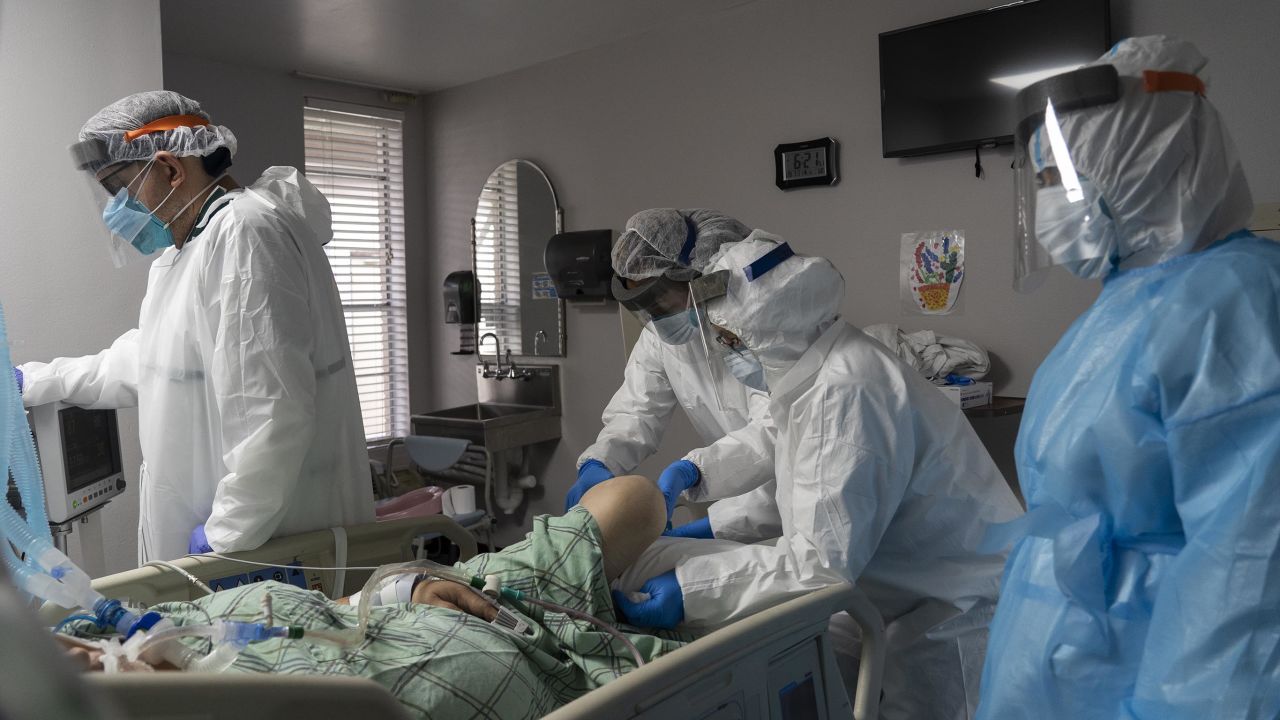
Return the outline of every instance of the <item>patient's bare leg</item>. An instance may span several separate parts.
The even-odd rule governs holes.
[[[610,479],[591,488],[581,499],[580,505],[590,512],[599,527],[602,539],[603,562],[607,580],[611,582],[636,561],[640,554],[660,536],[666,524],[665,506],[661,493],[653,482],[642,476],[631,475]]]

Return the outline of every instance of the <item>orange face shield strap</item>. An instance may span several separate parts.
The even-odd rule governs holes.
[[[150,133],[172,130],[181,127],[189,127],[206,126],[210,124],[208,120],[196,115],[173,115],[160,118],[134,130],[129,131],[124,134],[125,142],[131,142],[137,138]]]
[[[1166,92],[1171,91],[1192,92],[1204,97],[1206,90],[1203,80],[1192,74],[1180,72],[1145,70],[1143,74],[1144,90],[1148,92]]]

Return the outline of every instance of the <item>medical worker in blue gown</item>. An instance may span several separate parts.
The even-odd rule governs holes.
[[[1096,302],[1073,324],[1034,376],[1017,444],[1016,460],[1029,511],[1010,557],[986,656],[979,717],[990,719],[1193,719],[1280,718],[1280,245],[1244,231],[1253,204],[1236,151],[1201,79],[1206,60],[1191,44],[1160,36],[1125,40],[1091,66],[1029,86],[1019,96],[1020,243],[1022,280],[1053,263],[1104,284]]]

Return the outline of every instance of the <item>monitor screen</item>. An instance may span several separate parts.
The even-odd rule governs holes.
[[[883,157],[900,157],[950,151],[1011,142],[1015,121],[1014,99],[1018,90],[1038,80],[1072,69],[1099,58],[1110,46],[1109,0],[1033,0],[885,33],[879,35]]]
[[[74,407],[59,410],[59,424],[61,429],[67,490],[68,494],[122,471],[115,412],[110,410],[91,410]]]

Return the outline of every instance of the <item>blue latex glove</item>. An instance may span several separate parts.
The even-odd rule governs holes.
[[[197,554],[213,552],[213,550],[208,543],[205,530],[205,525],[203,523],[192,530],[189,540],[188,552],[192,554]]]
[[[666,517],[669,522],[675,506],[682,492],[696,485],[700,480],[700,471],[695,464],[687,460],[680,460],[667,467],[659,477],[658,486],[662,493],[666,504]]]
[[[666,531],[662,535],[673,537],[679,537],[699,539],[714,539],[714,535],[710,523],[709,517],[704,517]]]
[[[583,463],[578,470],[578,478],[566,497],[565,508],[566,512],[579,503],[582,496],[592,487],[614,477],[612,472],[604,464],[597,460],[591,459]]]
[[[17,385],[20,396],[23,390],[24,382],[24,377],[22,371],[18,368],[14,367],[14,372]]]
[[[684,619],[683,596],[675,571],[671,570],[648,580],[641,588],[641,592],[649,595],[649,599],[634,602],[618,591],[613,591],[614,602],[626,622],[639,627],[668,629],[672,629]]]

